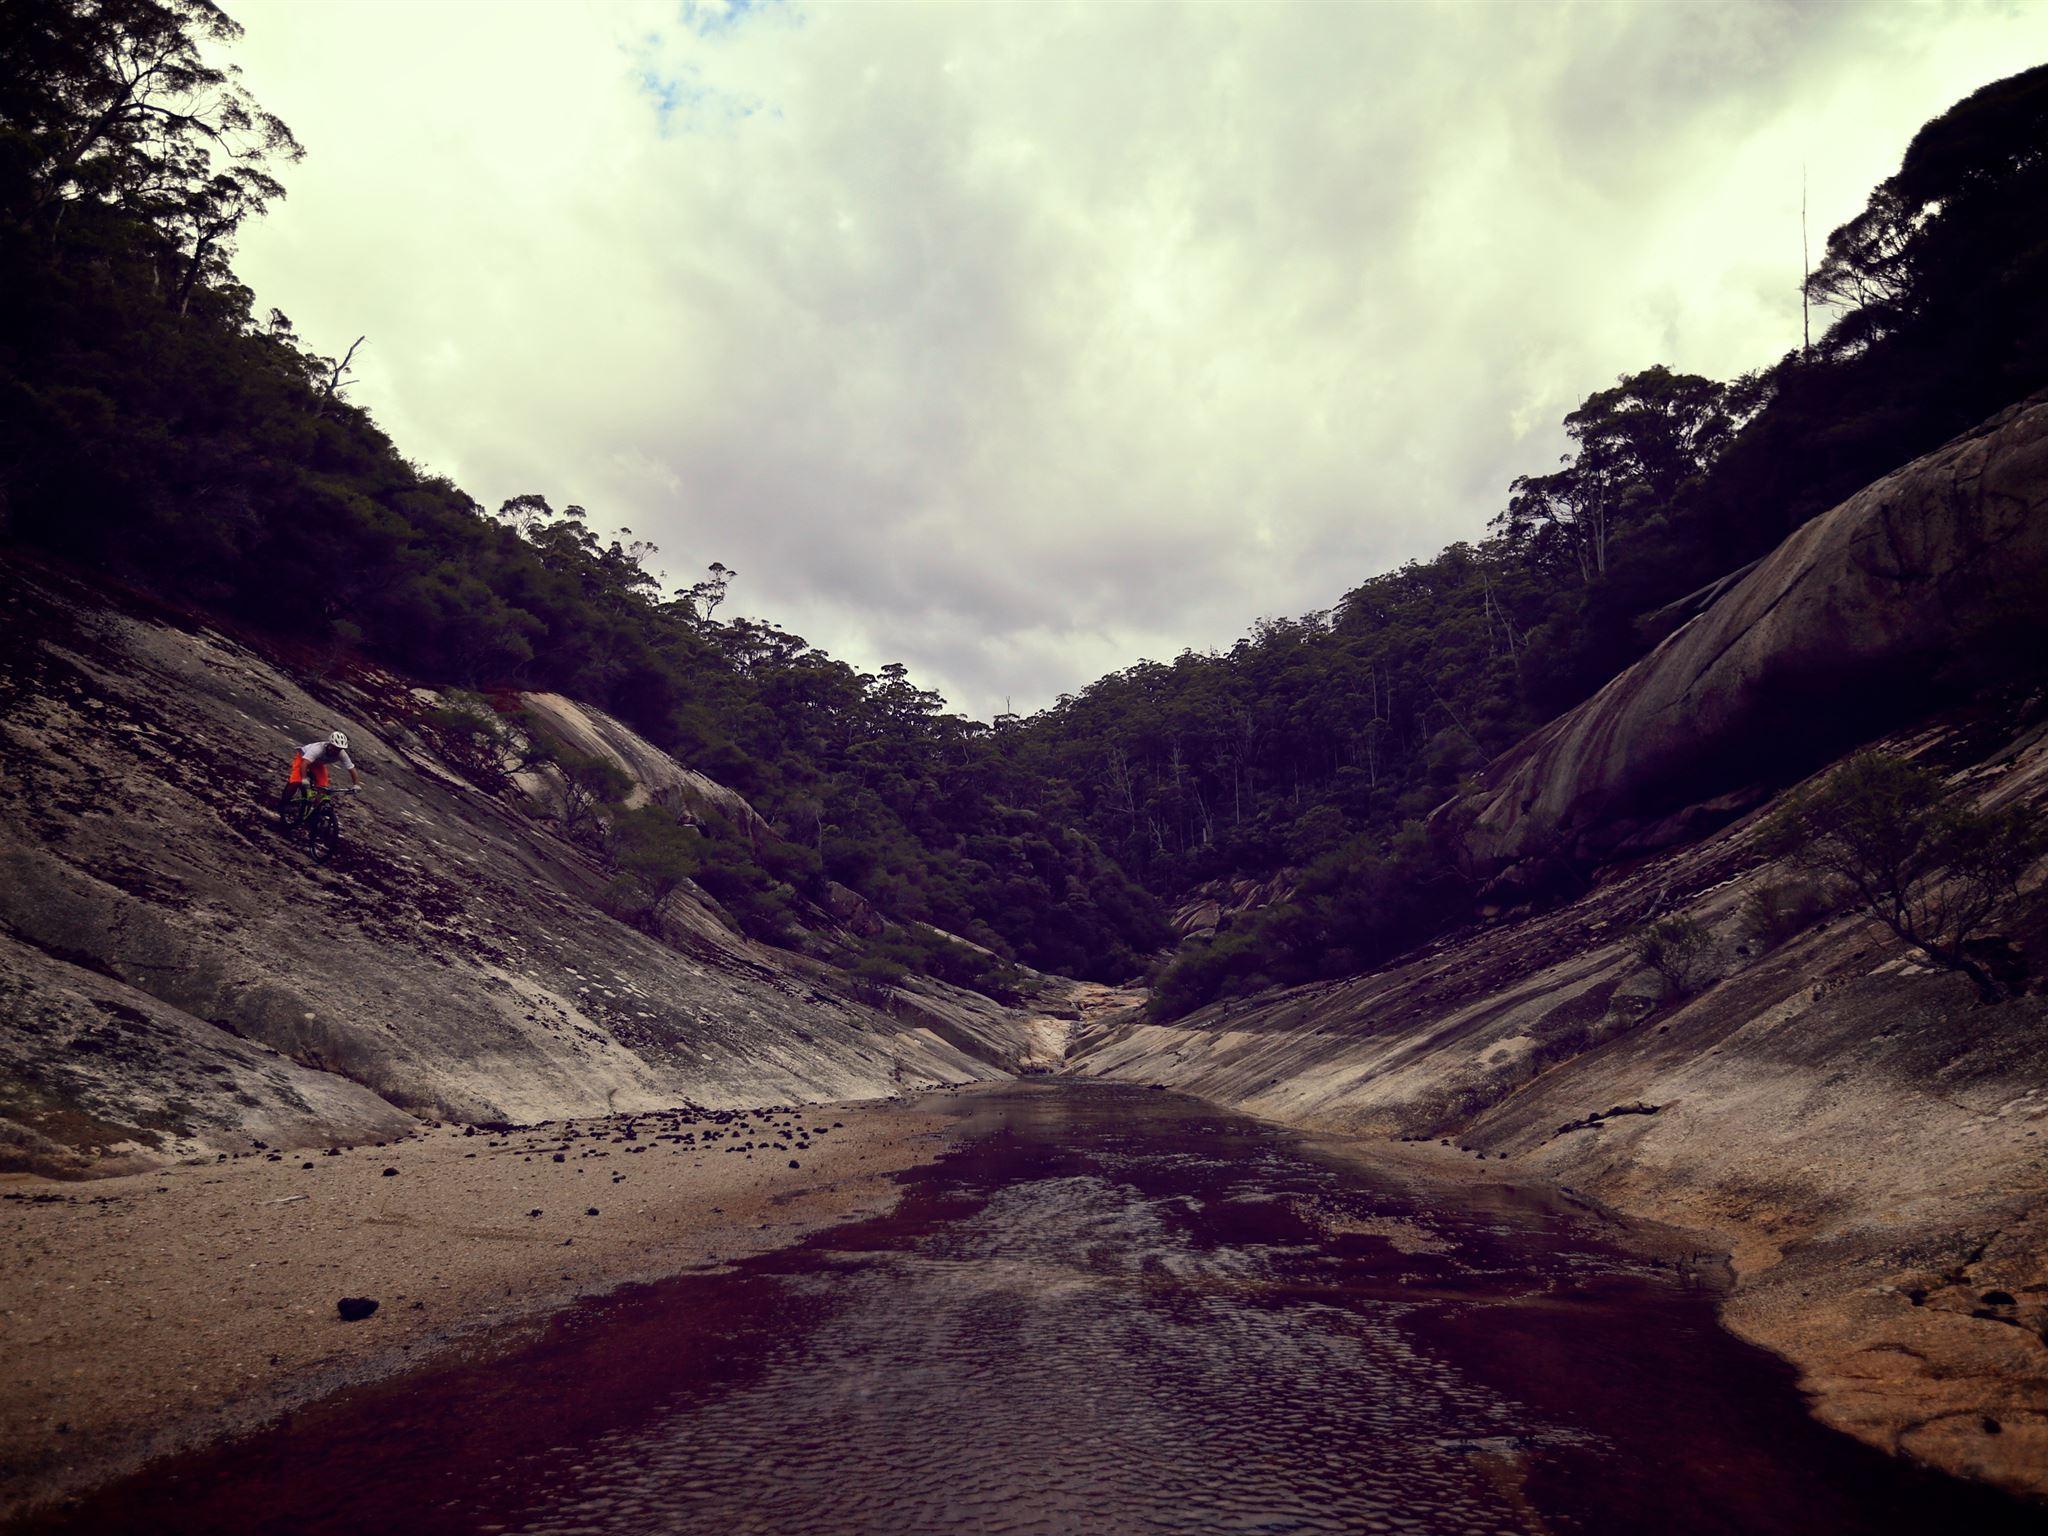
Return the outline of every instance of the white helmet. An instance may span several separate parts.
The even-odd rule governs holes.
[[[347,736],[342,730],[335,730],[328,739],[329,744],[341,751],[347,751],[349,745]]]

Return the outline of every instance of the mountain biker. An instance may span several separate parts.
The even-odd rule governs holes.
[[[323,790],[329,787],[329,764],[337,764],[348,772],[352,786],[360,788],[360,777],[349,754],[347,734],[337,729],[324,740],[309,743],[295,750],[288,783],[292,786],[301,786],[310,781],[313,786]]]

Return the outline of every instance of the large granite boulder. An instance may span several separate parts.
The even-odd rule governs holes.
[[[1923,708],[1933,665],[1967,635],[1990,594],[2015,578],[2048,571],[2048,393],[2007,409],[1964,436],[1896,471],[1804,526],[1627,671],[1490,765],[1477,788],[1438,810],[1432,830],[1480,875],[1532,892],[1555,872],[1694,836],[1706,829],[1689,809],[1719,801],[1729,814],[1755,798],[1742,788],[1809,768],[1858,732],[1868,735],[1899,724],[1902,711]]]
[[[700,818],[719,816],[752,838],[776,839],[777,835],[742,795],[681,764],[619,720],[557,693],[526,692],[519,695],[519,701],[547,734],[586,755],[606,760],[625,774],[630,784],[625,802],[630,808],[657,802]],[[538,788],[540,775],[521,775],[524,787]]]

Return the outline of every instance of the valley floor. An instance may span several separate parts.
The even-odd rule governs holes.
[[[960,1089],[917,1098],[746,1112],[685,1109],[500,1132],[440,1125],[387,1145],[244,1156],[83,1183],[0,1176],[0,1518],[93,1487],[160,1456],[215,1443],[343,1389],[467,1350],[495,1354],[519,1346],[544,1319],[581,1298],[786,1247],[808,1232],[895,1206],[901,1172],[930,1162],[945,1149]],[[1984,1348],[2019,1350],[2032,1341],[1954,1307],[1909,1305],[1892,1283],[1897,1251],[1843,1253],[1840,1243],[1759,1257],[1753,1220],[1590,1181],[1636,1219],[1611,1218],[1610,1236],[1654,1264],[1733,1288],[1722,1307],[1735,1331],[1799,1363],[1823,1418],[1868,1440],[2024,1491],[2041,1486],[2029,1413],[2010,1411],[2035,1388],[2027,1359],[1983,1357]],[[1428,1206],[1539,1196],[1558,1171],[1472,1157],[1470,1150],[1322,1129],[1321,1151],[1407,1185]],[[1983,1399],[2000,1382],[2012,1431],[1987,1437]],[[1937,1437],[1966,1407],[1974,1444],[1967,1456]],[[344,1295],[380,1302],[370,1319],[344,1323],[336,1308]],[[1405,1252],[1415,1232],[1371,1229]]]
[[[791,1243],[805,1232],[890,1207],[898,1194],[891,1175],[935,1157],[946,1120],[935,1099],[922,1106],[887,1100],[776,1111],[682,1111],[570,1122],[498,1134],[444,1125],[387,1145],[244,1156],[86,1183],[0,1175],[0,1517],[106,1480],[157,1456],[213,1442],[357,1382],[395,1373],[490,1329],[488,1348],[508,1347],[521,1329],[580,1297],[717,1264]],[[377,1299],[373,1317],[345,1323],[336,1310],[342,1296]]]
[[[1715,1288],[1681,1250],[1513,1173],[1374,1139],[1310,1137],[1174,1093],[1064,1078],[977,1086],[918,1105],[952,1117],[942,1158],[899,1175],[894,1207],[773,1251],[566,1308],[548,1324],[492,1332],[489,1344],[308,1407],[288,1424],[149,1471],[22,1533],[202,1535],[259,1530],[334,1536],[484,1536],[503,1531],[645,1533],[1155,1532],[1202,1536],[1225,1530],[1595,1531],[1607,1536],[1806,1536],[1810,1532],[2038,1534],[2040,1509],[1912,1468],[1812,1423],[1786,1367],[1714,1326]]]

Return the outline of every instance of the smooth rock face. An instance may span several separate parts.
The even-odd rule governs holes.
[[[1694,618],[1590,699],[1525,740],[1486,769],[1478,789],[1438,810],[1431,827],[1484,878],[1522,862],[1586,864],[1624,844],[1668,846],[1698,833],[1694,824],[1657,825],[1667,812],[1739,788],[1763,768],[1780,775],[1805,750],[1807,767],[1836,743],[1815,736],[1815,720],[1882,730],[1902,722],[1856,711],[1855,700],[1915,674],[1961,636],[1998,582],[2048,568],[2048,396],[2036,396],[1877,482],[1799,530]],[[1524,872],[1521,885],[1540,883],[1540,873]]]
[[[364,666],[287,668],[219,632],[127,610],[57,577],[0,565],[0,994],[14,999],[0,1041],[0,1165],[63,1173],[112,1172],[174,1157],[387,1137],[421,1118],[530,1121],[695,1103],[729,1105],[866,1097],[921,1085],[995,1077],[1036,1047],[1015,1017],[980,998],[928,984],[919,1019],[900,1019],[859,999],[833,967],[744,940],[684,894],[667,904],[663,942],[609,918],[595,904],[607,872],[515,803],[472,786],[413,730],[434,695]],[[343,853],[325,869],[280,830],[273,809],[294,746],[338,727],[350,733],[367,792],[342,804]],[[642,793],[686,785],[709,800],[727,795],[598,712],[538,697],[553,719],[624,762]]]
[[[28,1167],[55,1174],[110,1175],[152,1167],[169,1155],[262,1141],[277,1147],[323,1140],[380,1141],[415,1128],[416,1119],[360,1085],[333,1073],[309,1069],[269,1048],[208,1024],[139,990],[11,939],[0,938],[0,1167]]]
[[[1728,1255],[1738,1284],[1724,1314],[1736,1330],[1794,1360],[1829,1423],[1949,1469],[2048,1496],[2048,996],[1980,1007],[1962,977],[1930,969],[1875,922],[1841,909],[1771,949],[1747,931],[1745,897],[1793,873],[1773,862],[1757,836],[1764,809],[1693,845],[1653,859],[1548,912],[1453,936],[1383,972],[1223,1001],[1163,1026],[1132,1010],[1085,1025],[1067,1070],[1180,1090],[1293,1125],[1411,1140],[1417,1154],[1514,1175],[1541,1174],[1634,1216],[1674,1224]],[[1883,745],[1970,767],[1961,778],[1983,805],[2048,804],[2048,725],[1973,719],[1953,732],[1926,729]],[[1672,999],[1631,950],[1629,936],[1653,915],[1686,913],[1712,932],[1712,965],[1697,995]],[[2048,894],[2037,871],[2003,928],[2040,970],[2048,951]]]
[[[1295,874],[1285,871],[1268,880],[1257,881],[1246,878],[1207,881],[1187,892],[1171,915],[1170,921],[1177,943],[1214,936],[1228,921],[1264,907],[1293,899],[1295,892]]]
[[[609,761],[627,775],[632,785],[625,803],[633,808],[655,801],[702,815],[707,811],[722,815],[743,832],[773,839],[776,835],[742,795],[679,763],[623,723],[600,711],[558,694],[526,692],[519,700],[542,724],[546,730],[576,750]]]

